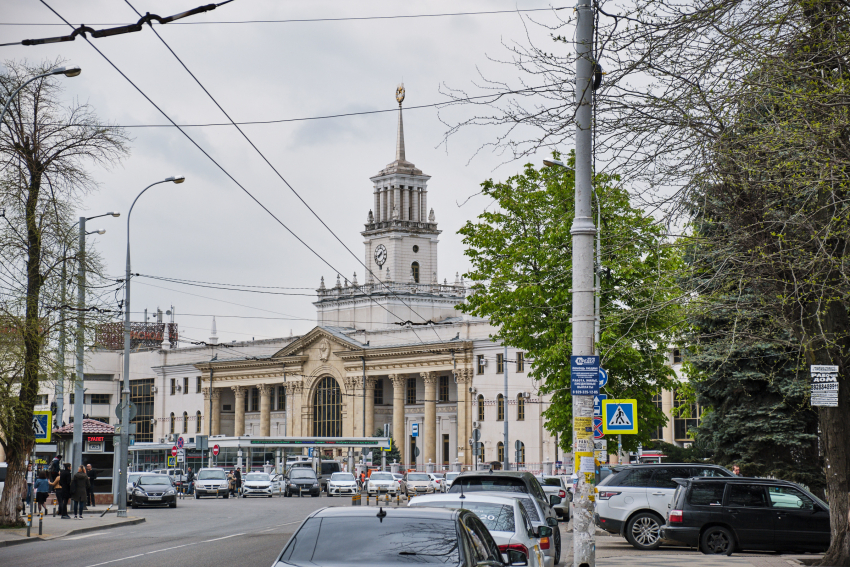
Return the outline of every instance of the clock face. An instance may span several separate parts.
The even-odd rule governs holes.
[[[374,255],[375,262],[380,268],[384,265],[387,259],[387,251],[384,245],[382,243],[376,247]]]

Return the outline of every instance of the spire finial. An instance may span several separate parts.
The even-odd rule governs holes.
[[[217,344],[218,342],[217,330],[215,316],[213,316],[211,332],[210,340],[210,344]]]
[[[402,111],[402,105],[405,95],[405,91],[403,83],[402,83],[397,86],[396,93],[396,99],[399,105],[398,123],[396,161],[406,161],[405,153],[404,138]]]

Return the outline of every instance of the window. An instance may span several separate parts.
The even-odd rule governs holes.
[[[176,420],[174,412],[170,413],[170,433],[173,434],[175,433],[175,422]],[[174,378],[173,380],[172,378],[172,384],[173,382]]]
[[[524,370],[524,353],[522,352],[517,352],[516,355],[516,372],[520,373],[525,371]]]
[[[640,468],[624,471],[627,475],[622,480],[618,478],[619,483],[613,486],[633,487],[646,487],[649,485],[653,472],[653,470],[649,468]],[[615,481],[609,481],[610,484]]]
[[[768,489],[768,495],[773,508],[804,510],[814,510],[815,508],[813,500],[798,490],[790,487],[778,486],[770,486]]]
[[[416,378],[407,378],[407,390],[406,392],[407,396],[406,403],[410,405],[416,404]]]
[[[652,403],[654,404],[657,409],[662,410],[662,394],[659,392],[654,395],[652,399]],[[663,426],[658,426],[654,431],[651,437],[652,440],[663,440]]]
[[[374,392],[374,405],[383,405],[384,401],[383,397],[384,391],[383,379],[378,379],[375,381]]]
[[[674,397],[674,407],[679,408],[678,413],[674,412],[674,436],[676,440],[686,441],[689,440],[688,431],[699,426],[699,421],[700,410],[697,404],[688,404],[684,397],[675,392]]]
[[[414,283],[419,283],[420,279],[420,267],[418,262],[413,262],[411,265],[411,276]]]
[[[183,381],[183,395],[188,394],[189,390],[189,378],[184,376]]]
[[[505,417],[504,410],[505,410],[504,397],[501,393],[497,397],[497,421],[504,421]]]
[[[519,394],[517,398],[517,421],[523,421],[525,418],[525,399],[523,395]]]
[[[448,434],[442,434],[443,456],[443,464],[448,465],[450,461],[450,439]]]
[[[75,402],[75,395],[72,391],[70,394],[69,403],[71,405],[73,405]]]
[[[681,354],[680,349],[676,348],[678,349],[673,349],[673,364],[678,364],[682,363],[682,358]]]
[[[320,437],[342,437],[342,423],[341,419],[342,397],[340,389],[335,379],[331,376],[326,376],[318,383],[313,402],[313,435]]]
[[[676,478],[688,478],[690,470],[686,467],[671,467],[669,468],[662,468],[656,469],[649,485],[650,487],[655,488],[676,489],[678,485],[673,479]]]
[[[111,396],[110,394],[89,394],[89,404],[109,404]]]
[[[131,420],[131,424],[135,424],[136,428],[136,434],[135,438],[136,442],[153,442],[153,425],[151,425],[151,421],[154,411],[154,396],[152,390],[154,386],[154,378],[149,379],[135,380],[131,380],[130,385],[131,392],[130,397],[131,402],[137,405],[137,413],[135,418]]]
[[[197,375],[196,380],[196,393],[202,393],[202,377]]]
[[[439,402],[449,402],[449,376],[439,376]]]
[[[277,411],[286,411],[286,389],[282,384],[277,387]]]
[[[187,412],[183,412],[183,423],[182,432],[184,433],[188,433],[188,414]],[[188,381],[188,378],[185,379]]]
[[[171,377],[170,382],[170,393],[171,395],[175,395],[176,389],[176,379]]]
[[[202,415],[200,411],[196,411],[196,433],[200,434],[201,432],[202,434]]]
[[[245,392],[241,395],[243,395],[244,405],[244,411],[248,413],[249,409],[250,396],[248,392]]]
[[[477,400],[478,404],[478,416],[477,421],[484,421],[485,415],[485,411],[484,396],[479,393]]]
[[[477,374],[481,375],[484,374],[484,355],[478,355],[477,358]]]
[[[259,388],[251,388],[251,411],[259,411]]]
[[[501,375],[504,371],[504,359],[503,354],[497,354],[496,357],[496,373]]]
[[[727,497],[727,506],[734,507],[767,507],[768,505],[764,487],[759,485],[752,485],[730,484]]]
[[[520,448],[518,452],[517,459],[517,463],[520,463],[524,464],[525,462],[525,450],[524,443],[520,442]]]
[[[690,504],[696,506],[721,506],[723,495],[726,484],[718,482],[710,483],[693,483],[689,497]]]
[[[504,444],[503,442],[499,442],[497,446],[498,461],[503,463],[504,461]]]

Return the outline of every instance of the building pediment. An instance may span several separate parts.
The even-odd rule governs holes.
[[[362,351],[365,345],[344,335],[338,327],[325,327],[317,326],[297,340],[283,348],[272,356],[273,359],[296,356],[309,357],[316,357],[322,362],[327,362],[332,353],[339,356],[339,352]]]

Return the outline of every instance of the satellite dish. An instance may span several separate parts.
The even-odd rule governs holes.
[[[172,311],[171,310],[167,310],[166,312],[167,313],[165,314],[170,316],[172,313]]]

